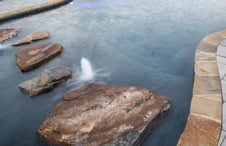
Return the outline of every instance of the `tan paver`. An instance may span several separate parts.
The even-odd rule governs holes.
[[[224,30],[219,32],[213,33],[205,37],[200,43],[196,49],[195,60],[195,73],[193,91],[193,95],[191,103],[190,114],[188,118],[187,124],[184,131],[181,136],[178,142],[178,146],[214,146],[218,144],[218,146],[226,146],[226,103],[224,103],[226,100],[226,40],[224,40],[226,37],[226,30]],[[208,126],[204,126],[207,124],[208,122]]]
[[[217,120],[221,121],[221,110],[222,112],[221,105],[221,96],[219,95],[212,96],[214,95],[208,96],[208,95],[206,96],[193,96],[190,112],[206,116]]]
[[[196,61],[195,66],[195,71],[197,75],[202,76],[216,76],[218,75],[217,64],[216,66],[216,61]]]
[[[220,128],[220,124],[216,121],[212,120],[208,118],[203,117],[199,115],[194,114],[190,114],[188,118],[187,124],[185,129],[182,135],[178,144],[178,146],[216,146],[218,142],[218,135]],[[206,130],[207,129],[209,130]]]

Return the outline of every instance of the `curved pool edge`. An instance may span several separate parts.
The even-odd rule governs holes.
[[[226,136],[226,121],[223,113],[226,113],[226,105],[224,105],[224,96],[226,99],[226,92],[222,90],[226,87],[226,40],[225,42],[222,40],[226,39],[226,30],[221,31],[210,34],[203,38],[199,44],[196,49],[195,56],[195,63],[194,68],[195,76],[194,74],[193,94],[190,108],[190,112],[188,117],[186,126],[184,130],[179,139],[177,146],[194,145],[194,146],[209,145],[213,146],[216,145],[222,145]],[[224,43],[224,47],[222,47],[222,43]],[[225,85],[224,82],[224,76],[225,78]],[[226,145],[226,139],[225,142]]]
[[[14,19],[24,17],[28,15],[30,15],[38,13],[45,11],[50,10],[55,8],[66,4],[72,1],[73,0],[53,0],[40,4],[28,7],[19,9],[20,10],[15,10],[11,11],[1,14],[0,15],[0,23]]]

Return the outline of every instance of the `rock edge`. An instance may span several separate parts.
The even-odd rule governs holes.
[[[163,116],[164,113],[169,110],[171,105],[169,97],[162,96],[154,92],[144,88],[134,87],[119,87],[96,83],[92,83],[72,91],[65,94],[62,99],[55,107],[53,111],[47,119],[43,123],[38,130],[37,134],[50,143],[68,146],[69,145],[76,145],[97,146],[101,145],[105,146],[110,145],[124,146],[139,145],[148,134],[151,128],[156,125],[157,121],[160,121],[159,117]]]

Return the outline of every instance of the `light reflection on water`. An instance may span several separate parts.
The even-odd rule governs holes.
[[[142,86],[156,91],[160,93],[171,97],[172,103],[172,109],[159,127],[155,128],[151,136],[144,142],[143,146],[175,146],[180,135],[184,128],[189,110],[192,91],[193,79],[194,51],[200,40],[206,35],[226,28],[226,8],[226,4],[224,0],[198,0],[194,1],[186,0],[169,0],[165,1],[145,0],[94,0],[77,0],[66,6],[50,11],[36,15],[2,24],[1,23],[0,28],[17,27],[21,28],[22,30],[15,39],[7,41],[1,46],[0,53],[0,82],[1,99],[0,106],[0,119],[1,123],[0,132],[0,145],[20,146],[29,145],[45,146],[36,136],[36,130],[45,119],[62,96],[66,92],[89,82],[102,82],[115,85],[136,86]],[[46,40],[35,42],[34,44],[50,42],[56,42],[61,43],[64,47],[64,51],[61,55],[39,68],[27,73],[20,72],[15,62],[15,52],[22,47],[13,47],[7,44],[11,44],[16,40],[33,31],[45,31],[50,32],[51,38]],[[18,84],[37,75],[43,70],[47,68],[59,64],[65,64],[71,67],[74,73],[72,78],[51,92],[37,96],[33,98],[29,98],[18,89]],[[84,56],[90,60],[95,76],[92,80],[84,81],[81,78],[80,58]]]
[[[97,2],[93,1],[95,2],[81,2],[76,4],[77,7],[82,8],[98,8],[105,7],[108,5],[106,3],[102,2]]]

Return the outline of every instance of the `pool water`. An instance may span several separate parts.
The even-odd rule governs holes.
[[[67,5],[54,10],[35,15],[1,24],[0,28],[7,28],[18,27],[22,29],[16,38],[7,41],[0,45],[0,93],[1,97],[0,108],[0,145],[5,146],[43,146],[47,145],[36,136],[36,131],[65,92],[91,82],[101,82],[109,84],[127,86],[141,86],[156,91],[161,94],[171,97],[172,103],[172,108],[159,126],[154,129],[143,145],[146,146],[175,146],[185,126],[189,110],[192,93],[194,69],[193,69],[195,49],[201,39],[206,35],[226,28],[226,4],[224,0],[198,0],[194,1],[186,0],[169,0],[165,1],[147,0],[76,0]],[[46,31],[51,34],[51,38],[46,40],[35,42],[34,44],[53,42],[61,43],[65,48],[62,54],[39,68],[23,74],[16,65],[15,54],[21,47],[12,47],[11,44],[20,38],[33,31]],[[54,66],[60,64],[68,65],[73,69],[74,77],[51,92],[50,92],[31,98],[21,92],[17,85],[37,75],[46,68]],[[84,56],[91,64],[94,75],[93,79],[85,80],[81,77],[81,72],[80,61]]]

